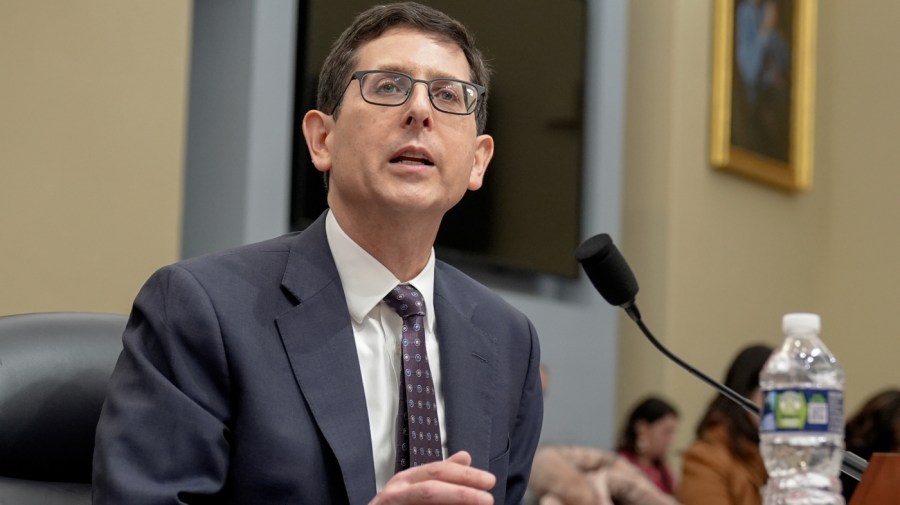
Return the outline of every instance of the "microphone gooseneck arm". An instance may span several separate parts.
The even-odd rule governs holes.
[[[671,360],[693,375],[717,390],[722,394],[748,411],[760,417],[760,407],[752,401],[739,394],[729,387],[714,380],[701,371],[688,364],[666,348],[662,343],[658,341],[640,317],[636,305],[632,302],[633,311],[638,315],[636,319],[632,314],[632,310],[623,306],[626,312],[634,321],[648,340],[661,352]]]
[[[648,340],[663,354],[681,367],[748,411],[759,416],[761,408],[753,402],[686,363],[660,343],[643,322],[635,300],[639,288],[633,273],[623,257],[607,234],[600,234],[586,240],[576,251],[576,256],[592,283],[604,299],[612,305],[621,307],[637,325]],[[867,460],[849,451],[845,451],[841,468],[843,473],[858,481],[868,466]]]
[[[659,342],[642,320],[635,302],[630,302],[622,307],[629,316],[637,325],[648,340],[661,352],[671,360],[693,375],[709,385],[734,402],[755,415],[760,416],[760,409],[755,403],[725,385],[718,382],[682,360]],[[867,460],[850,451],[845,451],[842,462],[841,471],[857,481],[861,480],[862,476],[868,465]]]

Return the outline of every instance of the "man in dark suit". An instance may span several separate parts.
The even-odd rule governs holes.
[[[124,337],[124,350],[112,378],[97,433],[94,468],[94,504],[190,504],[194,503],[289,504],[519,503],[525,490],[542,420],[538,339],[528,319],[468,276],[435,259],[432,246],[442,217],[469,190],[478,189],[493,152],[493,139],[484,133],[488,72],[463,25],[437,11],[411,2],[375,7],[360,15],[338,40],[323,67],[317,109],[306,114],[302,126],[314,165],[327,176],[329,210],[304,232],[171,265],[155,272],[138,295]]]

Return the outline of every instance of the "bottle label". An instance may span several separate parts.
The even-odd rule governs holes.
[[[838,433],[843,434],[844,430],[843,411],[843,392],[838,390],[816,389],[776,389],[765,392],[765,399],[760,426],[760,431],[764,433],[793,431]]]

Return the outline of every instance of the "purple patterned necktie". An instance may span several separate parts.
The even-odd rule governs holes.
[[[399,394],[397,453],[395,468],[397,472],[410,467],[441,460],[442,452],[435,393],[425,346],[425,332],[424,327],[425,303],[419,291],[409,284],[400,284],[383,299],[402,318],[401,353],[402,372],[399,384],[401,389]]]

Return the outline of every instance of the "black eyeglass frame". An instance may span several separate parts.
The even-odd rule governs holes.
[[[333,109],[332,114],[336,111],[342,102],[347,88],[354,79],[359,83],[360,91],[360,95],[366,103],[379,106],[392,107],[400,106],[406,103],[412,95],[413,88],[417,83],[421,83],[425,84],[430,102],[435,109],[441,112],[454,115],[464,116],[473,114],[478,108],[480,101],[486,92],[486,88],[478,84],[453,78],[446,78],[442,77],[428,80],[417,79],[405,73],[391,70],[361,70],[353,73],[339,100]],[[365,75],[379,73],[392,74],[405,77],[411,81],[409,91],[405,96],[404,100],[395,104],[387,104],[374,102],[367,99],[363,88],[363,84],[362,80]],[[431,92],[431,84],[438,81],[449,81],[472,87],[477,91],[473,107],[468,112],[456,112],[444,110],[437,105],[434,100],[434,96]]]

